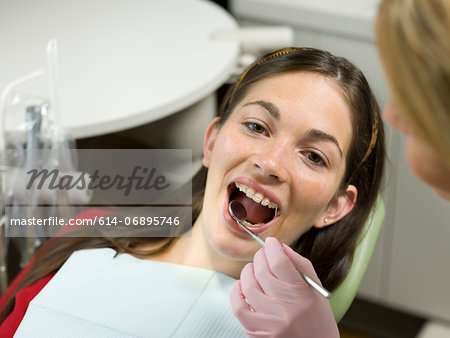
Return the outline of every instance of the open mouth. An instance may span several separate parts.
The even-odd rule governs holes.
[[[229,199],[230,202],[235,200],[241,203],[244,207],[247,213],[247,217],[244,223],[247,226],[254,227],[258,227],[268,223],[274,219],[277,216],[279,209],[278,205],[260,192],[242,183],[236,182],[229,187],[230,194]]]

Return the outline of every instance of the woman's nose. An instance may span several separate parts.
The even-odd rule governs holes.
[[[286,142],[274,142],[273,144],[269,145],[262,146],[260,150],[255,154],[252,157],[251,163],[255,172],[255,174],[260,175],[262,179],[279,182],[284,182],[288,179],[287,161],[288,155],[287,146]]]

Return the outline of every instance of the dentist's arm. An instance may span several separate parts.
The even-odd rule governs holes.
[[[294,267],[293,263],[313,279],[319,281],[310,262],[298,254],[286,245],[280,243],[277,239],[269,237],[265,241],[265,247],[260,249],[255,255],[253,263],[247,264],[241,273],[241,279],[236,282],[230,296],[231,305],[234,313],[250,337],[287,337],[328,338],[339,337],[339,332],[328,300],[321,295],[309,285],[305,281]]]

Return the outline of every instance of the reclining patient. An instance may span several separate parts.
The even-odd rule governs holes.
[[[192,235],[166,238],[134,237],[76,237],[51,239],[38,253],[26,271],[19,276],[18,286],[5,294],[3,301],[1,335],[23,337],[129,337],[133,336],[176,337],[236,337],[240,336],[289,337],[332,337],[340,335],[334,320],[323,320],[333,316],[329,302],[308,284],[294,268],[294,264],[331,291],[339,285],[350,267],[357,240],[379,192],[385,157],[384,134],[377,103],[363,74],[347,60],[316,49],[304,48],[286,48],[264,56],[248,67],[227,94],[217,117],[205,131],[203,167],[193,180]],[[264,249],[237,225],[229,213],[228,206],[232,200],[240,201],[247,211],[247,226],[267,241]]]

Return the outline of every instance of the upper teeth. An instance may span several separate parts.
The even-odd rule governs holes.
[[[278,205],[274,202],[270,200],[261,193],[260,192],[256,192],[254,189],[249,187],[244,184],[236,182],[235,183],[236,187],[242,192],[246,194],[247,197],[251,199],[257,203],[259,203],[264,206],[266,206],[270,208],[278,209]]]

